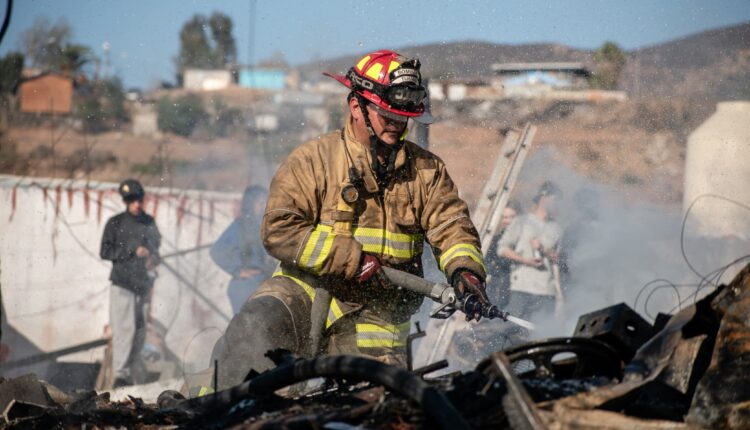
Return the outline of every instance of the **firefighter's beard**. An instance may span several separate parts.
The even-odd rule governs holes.
[[[406,127],[407,122],[401,123],[392,122],[394,123],[389,123],[384,126],[380,133],[377,133],[377,138],[379,142],[389,148],[392,148],[400,143],[402,139],[401,138],[404,134]]]

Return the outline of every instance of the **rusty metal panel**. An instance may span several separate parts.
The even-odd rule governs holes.
[[[750,264],[740,272],[726,289],[710,304],[717,313],[723,313],[710,365],[699,382],[687,418],[687,423],[712,428],[745,429],[750,427],[750,371],[750,307]]]
[[[20,107],[22,112],[29,113],[52,113],[67,114],[71,112],[72,106],[73,85],[71,79],[57,75],[50,74],[28,80],[22,83],[19,90]]]

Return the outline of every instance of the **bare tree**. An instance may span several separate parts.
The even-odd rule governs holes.
[[[25,53],[30,66],[43,69],[50,69],[59,64],[63,54],[63,49],[65,45],[69,44],[72,36],[72,30],[65,18],[59,18],[53,25],[47,17],[41,17],[36,19],[33,25],[22,33],[21,42],[21,50]]]

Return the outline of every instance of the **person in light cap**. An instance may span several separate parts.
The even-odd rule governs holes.
[[[126,207],[125,211],[110,218],[106,223],[101,243],[100,255],[102,259],[112,261],[110,300],[110,327],[112,334],[112,363],[114,380],[113,387],[131,385],[139,379],[142,366],[140,355],[145,341],[149,302],[155,277],[154,269],[159,263],[159,251],[161,236],[153,218],[144,212],[143,207],[145,192],[142,185],[136,179],[127,179],[119,185],[118,190]]]
[[[305,356],[329,353],[367,355],[392,364],[405,365],[405,349],[411,316],[418,311],[424,297],[388,284],[381,266],[388,266],[422,276],[422,248],[425,241],[431,246],[442,271],[460,296],[474,294],[487,304],[484,279],[486,273],[478,234],[441,158],[405,139],[409,120],[431,121],[425,106],[426,93],[421,76],[419,61],[385,49],[364,55],[343,75],[326,74],[350,89],[347,99],[349,113],[341,129],[308,141],[294,150],[279,168],[272,181],[262,225],[262,240],[269,254],[281,262],[273,276],[264,282],[231,322],[213,354],[218,361],[218,385],[220,389],[242,382],[250,369],[261,372],[275,366],[265,353],[279,347]],[[311,354],[311,310],[318,288],[331,293],[321,349]],[[478,319],[479,313],[468,317]]]
[[[557,213],[558,201],[562,194],[557,185],[550,181],[544,181],[533,199],[533,207],[531,211],[514,219],[498,243],[498,255],[512,261],[510,283],[511,296],[507,311],[512,315],[527,319],[538,313],[551,314],[555,311],[556,302],[562,299],[554,268],[559,262],[559,243],[562,230],[558,223],[554,220]]]

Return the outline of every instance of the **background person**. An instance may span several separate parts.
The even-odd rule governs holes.
[[[267,191],[259,186],[249,186],[244,190],[240,213],[238,217],[232,222],[213,245],[210,250],[211,259],[223,270],[232,276],[227,292],[234,314],[238,313],[242,305],[257,288],[261,282],[271,274],[273,262],[263,246],[260,234],[262,217],[268,195]]]
[[[559,256],[558,247],[561,235],[561,227],[554,221],[558,208],[557,199],[562,195],[560,190],[552,181],[545,181],[533,199],[534,205],[529,213],[519,216],[512,222],[499,242],[499,255],[512,261],[510,282],[511,296],[507,311],[512,315],[527,319],[537,312],[554,313],[556,301],[562,300],[556,283],[554,266],[558,264]]]
[[[112,363],[114,380],[113,388],[140,382],[144,378],[140,354],[145,341],[149,302],[155,276],[154,268],[159,264],[159,251],[161,236],[153,218],[143,211],[144,189],[137,180],[127,179],[120,184],[119,191],[126,206],[125,211],[110,218],[106,224],[101,243],[100,257],[113,263],[110,278],[112,285],[110,296],[110,326],[112,334]]]
[[[515,202],[511,201],[503,211],[501,217],[499,233],[493,239],[486,254],[485,261],[487,266],[489,278],[487,289],[488,296],[491,302],[503,310],[510,300],[510,277],[512,261],[498,254],[498,246],[500,240],[513,220],[520,214],[520,206]]]

